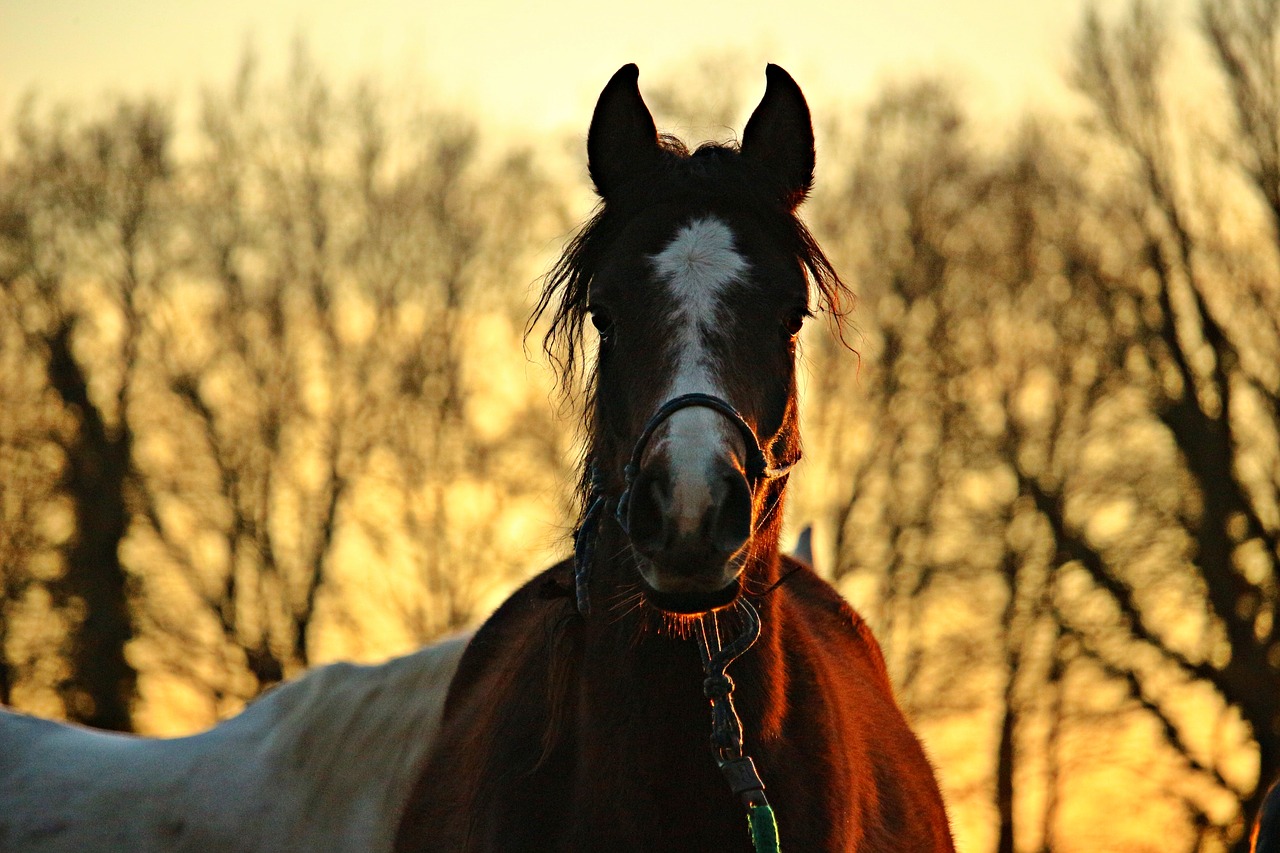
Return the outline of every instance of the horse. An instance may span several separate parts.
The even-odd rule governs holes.
[[[595,106],[587,137],[587,164],[600,204],[549,271],[530,325],[550,317],[544,346],[583,401],[584,451],[574,555],[534,577],[498,607],[469,644],[448,692],[440,734],[404,807],[395,851],[809,851],[953,851],[953,840],[933,769],[894,698],[882,654],[866,623],[828,582],[778,549],[786,483],[801,450],[797,410],[796,339],[806,318],[819,310],[841,318],[848,291],[797,213],[813,182],[814,139],[809,108],[795,80],[776,64],[766,67],[766,92],[744,128],[740,144],[705,144],[691,152],[675,138],[660,134],[640,92],[635,64],[614,74]],[[592,360],[586,326],[589,318],[599,340]]]
[[[1280,853],[1280,779],[1272,784],[1264,796],[1262,804],[1255,818],[1251,831],[1249,848],[1252,853]]]
[[[425,751],[435,740],[445,692],[470,636],[460,635],[380,665],[329,664],[270,690],[237,715],[200,734],[169,740],[104,732],[0,710],[0,849],[9,853],[69,853],[88,850],[139,853],[290,851],[389,851],[400,812]]]

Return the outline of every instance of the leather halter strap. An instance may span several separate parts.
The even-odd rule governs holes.
[[[633,484],[651,438],[661,424],[677,411],[693,407],[709,408],[724,416],[738,431],[743,440],[746,456],[744,467],[749,484],[753,492],[758,481],[785,477],[800,460],[799,452],[783,465],[771,466],[756,434],[740,413],[728,402],[714,395],[696,392],[675,396],[658,408],[643,428],[624,471],[624,489],[617,501],[614,516],[624,532],[630,535],[628,518]],[[576,601],[580,613],[585,616],[590,610],[587,581],[601,514],[607,501],[598,467],[593,463],[587,513],[575,535],[574,573]]]
[[[776,479],[788,473],[799,460],[799,456],[782,466],[773,467],[769,465],[756,434],[738,411],[723,399],[713,395],[696,392],[678,396],[667,401],[650,418],[638,438],[629,461],[624,470],[624,490],[618,501],[615,517],[624,531],[630,536],[628,517],[633,482],[639,472],[640,465],[650,440],[660,425],[676,412],[686,408],[699,407],[712,409],[727,418],[738,431],[743,440],[746,456],[744,468],[752,488],[759,479]]]

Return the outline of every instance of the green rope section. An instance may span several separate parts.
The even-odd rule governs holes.
[[[777,825],[774,814],[768,803],[760,805],[753,805],[748,808],[748,824],[754,848],[757,853],[779,853],[779,841]]]

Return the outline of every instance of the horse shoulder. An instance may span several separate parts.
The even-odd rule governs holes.
[[[851,663],[871,677],[876,686],[887,692],[892,693],[890,678],[881,648],[865,620],[831,584],[819,576],[806,564],[784,555],[784,571],[795,571],[794,579],[789,579],[783,588],[789,591],[791,599],[799,605],[799,616],[812,633],[816,641],[826,646],[840,649],[846,656],[846,662]]]
[[[829,718],[838,721],[832,734],[848,764],[845,769],[850,791],[857,790],[860,813],[849,818],[860,826],[864,840],[858,849],[877,850],[913,849],[935,851],[954,850],[949,825],[932,766],[897,702],[881,649],[864,618],[828,583],[805,566],[785,586],[791,612],[810,652],[813,684]]]
[[[560,590],[567,575],[563,563],[538,575],[508,598],[479,629],[465,651],[449,689],[439,734],[402,815],[398,849],[463,849],[465,836],[476,842],[473,831],[492,835],[498,850],[504,843],[523,850],[515,840],[521,833],[539,830],[534,824],[507,825],[508,813],[501,809],[480,815],[472,805],[479,800],[502,802],[516,796],[525,807],[529,800],[549,796],[548,779],[559,778],[556,761],[564,756],[553,740],[565,727],[557,714],[563,711],[573,644],[563,642],[582,622],[572,612],[569,599],[547,589]],[[484,818],[479,829],[467,822]]]
[[[570,599],[559,597],[568,572],[567,563],[560,563],[534,577],[505,600],[479,628],[463,654],[449,688],[444,710],[444,726],[458,719],[458,705],[468,703],[477,693],[487,698],[504,695],[525,687],[523,679],[549,665],[566,617],[571,615],[566,606]],[[530,695],[523,698],[536,702],[537,696]]]

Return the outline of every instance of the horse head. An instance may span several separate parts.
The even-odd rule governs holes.
[[[796,338],[805,319],[818,307],[832,308],[844,287],[796,214],[814,179],[814,140],[808,107],[798,86],[782,68],[768,66],[766,93],[745,127],[740,145],[706,144],[691,153],[677,140],[659,135],[637,86],[637,67],[628,64],[613,76],[596,104],[588,136],[588,167],[602,205],[551,276],[563,299],[552,334],[589,317],[600,338],[592,386],[590,459],[592,501],[605,501],[625,537],[639,584],[647,601],[665,611],[698,612],[732,603],[757,564],[776,558],[785,476],[800,456],[796,379]]]

